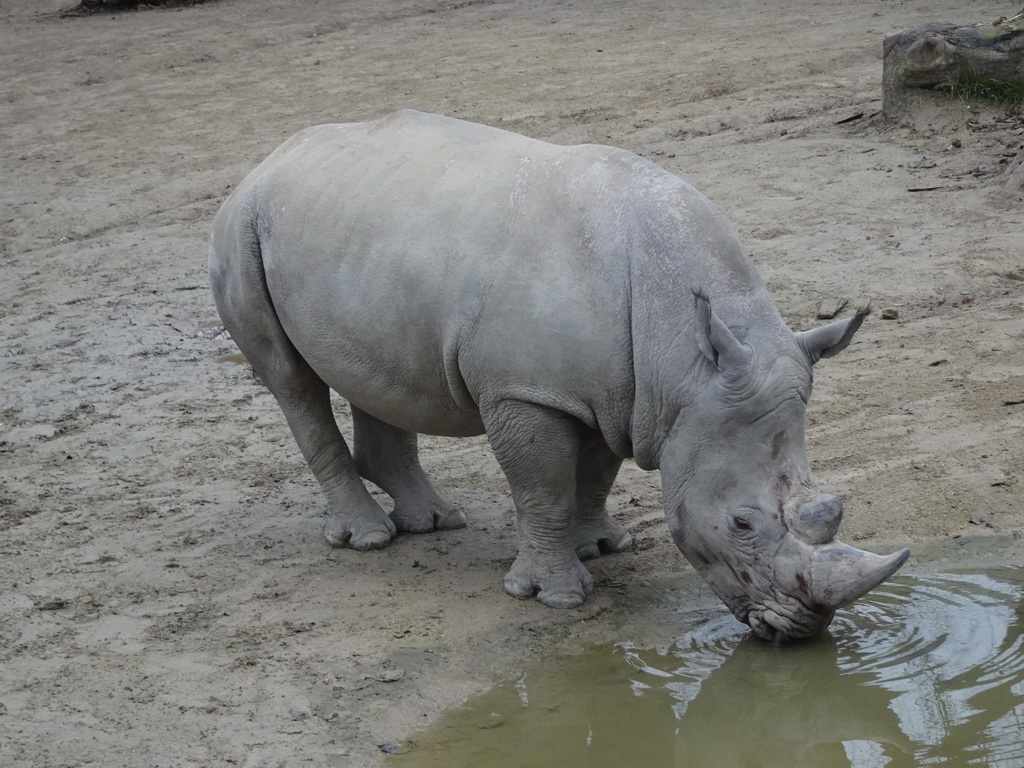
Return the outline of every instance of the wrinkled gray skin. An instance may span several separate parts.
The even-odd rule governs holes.
[[[630,548],[631,536],[605,514],[605,501],[623,458],[661,472],[666,517],[676,544],[736,616],[765,640],[782,641],[809,636],[827,626],[835,610],[873,588],[903,564],[907,551],[883,558],[834,541],[844,507],[839,499],[819,492],[804,452],[805,414],[814,363],[845,348],[866,313],[800,334],[787,329],[731,228],[716,209],[688,184],[628,151],[596,145],[561,147],[462,121],[404,110],[374,122],[311,127],[288,140],[249,175],[219,210],[212,235],[208,270],[224,325],[277,400],[329,503],[325,534],[332,546],[383,548],[398,531],[417,532],[465,526],[465,515],[435,493],[417,461],[416,433],[462,436],[486,433],[512,489],[522,546],[504,582],[508,593],[563,608],[581,605],[594,584],[581,559]],[[331,414],[329,387],[351,402],[355,444],[351,453]],[[381,486],[396,502],[390,518],[368,494],[361,476]]]

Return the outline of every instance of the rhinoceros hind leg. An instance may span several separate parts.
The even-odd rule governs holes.
[[[465,527],[466,519],[463,512],[437,494],[423,470],[418,459],[417,435],[394,427],[352,405],[355,440],[354,453],[357,470],[361,476],[379,486],[394,499],[395,505],[391,518],[398,530],[416,533]]]
[[[348,547],[359,550],[379,549],[387,545],[396,533],[396,526],[369,493],[359,476],[347,444],[338,430],[331,408],[328,387],[309,369],[293,377],[284,377],[280,365],[258,365],[242,346],[258,374],[275,396],[287,420],[295,439],[327,498],[330,516],[323,529],[324,537],[334,547]]]
[[[368,492],[357,472],[348,446],[339,431],[331,409],[329,389],[296,349],[281,326],[264,282],[259,248],[254,235],[242,226],[242,239],[222,241],[211,253],[211,279],[218,308],[223,322],[261,380],[276,398],[297,443],[327,499],[331,516],[324,529],[325,538],[334,546],[348,546],[358,550],[384,547],[396,533],[395,525]]]
[[[599,433],[593,432],[581,441],[577,472],[575,531],[575,551],[581,560],[594,558],[600,555],[629,550],[632,545],[632,538],[625,528],[609,519],[606,508],[606,501],[623,460],[613,453]]]
[[[396,526],[368,492],[357,472],[350,451],[335,422],[330,404],[329,389],[308,366],[297,366],[289,376],[279,362],[268,364],[266,360],[255,360],[249,349],[240,343],[242,349],[260,377],[275,396],[285,416],[298,445],[327,499],[330,516],[324,528],[324,536],[332,546],[363,550],[376,549],[386,546],[396,533]]]
[[[575,475],[583,425],[574,418],[553,409],[519,401],[505,400],[480,407],[492,447],[510,486],[519,521],[520,551],[504,581],[506,592],[520,598],[535,597],[549,607],[570,608],[582,604],[593,588],[593,579],[576,554],[574,520],[576,481]]]

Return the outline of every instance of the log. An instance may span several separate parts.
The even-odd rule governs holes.
[[[961,27],[945,22],[932,22],[885,37],[883,44],[883,114],[886,119],[899,119],[911,110],[921,89],[952,89],[962,83],[991,84],[993,91],[1024,93],[1024,10],[1014,16],[989,24]]]

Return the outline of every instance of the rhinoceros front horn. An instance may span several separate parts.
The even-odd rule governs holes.
[[[897,571],[909,557],[909,550],[905,548],[888,556],[882,556],[855,548],[839,541],[816,548],[812,559],[810,589],[812,600],[830,610],[835,610],[856,600],[879,585]]]

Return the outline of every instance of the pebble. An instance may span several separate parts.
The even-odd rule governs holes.
[[[899,311],[895,308],[884,308],[881,313],[881,318],[884,320],[895,320],[899,318]]]

